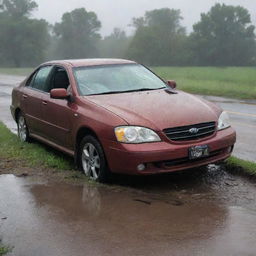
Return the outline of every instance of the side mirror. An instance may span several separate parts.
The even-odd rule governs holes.
[[[167,84],[170,88],[174,89],[178,86],[177,85],[176,81],[172,80],[168,80],[167,83]]]
[[[67,90],[63,88],[60,88],[56,89],[52,89],[50,92],[50,97],[54,99],[68,99],[70,96],[67,91]]]

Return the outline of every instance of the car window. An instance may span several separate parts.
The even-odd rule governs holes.
[[[28,79],[26,83],[27,88],[28,87],[32,87],[33,83],[35,77],[37,72],[34,72]]]
[[[48,78],[50,73],[52,69],[52,66],[45,66],[47,67],[42,67],[36,74],[34,80],[33,78],[33,82],[32,87],[39,90],[43,91],[48,92],[48,86],[49,88],[48,82]]]
[[[166,87],[165,83],[153,73],[144,67],[140,65],[136,64],[120,64],[116,65],[97,66],[91,67],[84,67],[74,68],[74,72],[81,95],[88,95],[112,93],[118,93],[134,91],[145,90],[156,90],[161,89]]]
[[[67,90],[70,84],[69,79],[67,73],[65,69],[61,67],[55,67],[54,71],[51,77],[51,84],[49,90],[54,89],[63,88]]]

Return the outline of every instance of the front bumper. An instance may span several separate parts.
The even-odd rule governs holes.
[[[102,141],[110,170],[115,173],[122,173],[139,175],[148,174],[164,173],[193,168],[224,160],[230,156],[236,140],[236,134],[233,128],[229,128],[221,131],[218,131],[214,137],[198,142],[183,144],[174,144],[169,141],[164,141],[155,143],[137,144],[126,144],[110,141]],[[199,145],[205,145],[206,143],[209,147],[210,151],[210,155],[209,157],[191,161],[188,157],[188,151],[189,147]],[[146,164],[146,169],[142,171],[137,171],[137,166],[141,164]]]

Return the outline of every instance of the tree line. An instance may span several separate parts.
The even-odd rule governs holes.
[[[181,10],[165,8],[147,11],[143,17],[134,18],[131,23],[135,33],[131,36],[127,36],[126,32],[117,28],[108,36],[102,38],[99,32],[101,28],[101,23],[96,13],[87,11],[84,7],[63,14],[61,21],[53,25],[42,19],[31,18],[31,14],[38,6],[34,0],[4,0],[0,10],[0,65],[11,67],[34,66],[46,60],[52,59],[109,57],[116,58],[129,58],[148,65],[161,66],[248,66],[256,65],[256,41],[255,30],[248,10],[240,6],[234,6],[222,4],[216,4],[206,13],[201,14],[201,19],[193,26],[193,30],[189,35],[181,24],[182,19]]]

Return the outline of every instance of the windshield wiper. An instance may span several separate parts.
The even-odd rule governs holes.
[[[130,90],[124,92],[131,92],[142,91],[146,91],[157,90],[167,88],[165,87],[162,87],[158,88],[145,88]]]
[[[123,93],[126,91],[109,91],[111,92],[107,92],[92,94],[88,94],[87,96],[101,95],[112,94],[116,94]]]
[[[160,88],[144,88],[131,90],[121,91],[114,91],[106,92],[95,94],[90,94],[87,96],[98,95],[113,94],[125,93],[141,91],[146,91],[157,90],[166,88],[167,87],[162,87]]]

